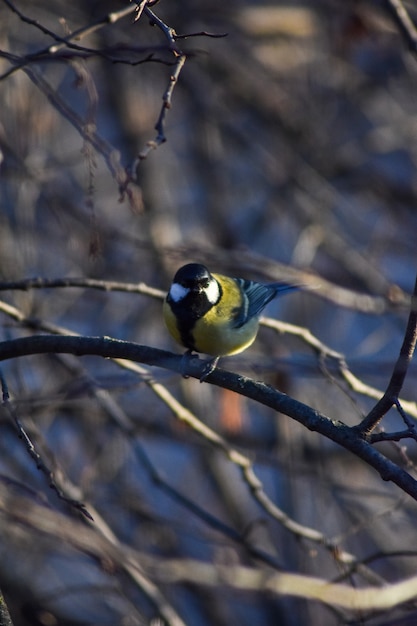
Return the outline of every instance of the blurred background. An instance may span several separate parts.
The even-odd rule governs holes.
[[[175,270],[186,261],[204,262],[214,271],[265,281],[293,279],[316,287],[272,302],[265,314],[308,329],[326,346],[345,357],[351,372],[368,387],[385,390],[402,341],[416,269],[417,197],[417,64],[387,2],[199,0],[157,3],[151,10],[179,35],[198,35],[176,41],[187,57],[164,121],[166,141],[137,164],[137,156],[156,135],[155,126],[176,60],[162,30],[144,14],[137,20],[129,2],[0,1],[0,202],[0,280],[77,277],[146,284],[166,292]],[[194,559],[210,563],[266,566],[361,586],[398,580],[416,572],[416,503],[350,454],[290,419],[228,392],[154,368],[127,370],[112,361],[56,355],[11,360],[1,365],[18,417],[64,491],[85,503],[100,533],[133,553],[152,555],[163,566],[165,559]],[[198,625],[249,624],[411,624],[416,618],[413,604],[384,614],[348,612],[297,598],[231,590],[227,585],[201,586],[157,574],[141,584],[122,560],[117,565],[64,541],[58,529],[46,537],[33,522],[15,521],[13,503],[1,509],[0,582],[16,624],[176,624]],[[66,288],[1,292],[1,339],[58,331],[112,337],[179,352],[162,324],[160,299],[143,294]],[[333,418],[351,425],[358,423],[376,400],[351,390],[338,375],[337,358],[321,358],[300,337],[263,328],[251,350],[221,362],[221,366],[265,381]],[[4,407],[1,413],[0,482],[12,494],[40,504],[87,531],[87,522],[48,488],[48,479],[36,468]],[[269,499],[293,520],[320,533],[314,541],[302,537],[259,505],[239,467],[180,417],[181,409],[164,398],[160,388],[250,459]],[[391,442],[379,448],[402,467],[414,472],[415,443]],[[323,546],[325,538],[353,556],[354,571]],[[406,380],[404,398],[416,403],[415,365]],[[403,422],[392,412],[382,423],[387,430],[403,430]],[[92,26],[71,42],[77,47],[61,46],[63,36]],[[138,178],[122,190],[125,168],[133,169]],[[404,3],[412,19],[417,19],[415,3]],[[357,567],[366,560],[366,575]]]

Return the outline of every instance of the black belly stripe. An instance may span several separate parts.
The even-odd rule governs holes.
[[[174,313],[176,325],[180,336],[181,342],[184,346],[191,350],[195,349],[192,331],[198,318],[194,315],[190,314],[190,310],[183,306],[183,301],[180,303],[175,302],[169,296],[167,301],[170,306],[173,313]]]
[[[187,327],[183,324],[177,318],[177,326],[181,337],[181,341],[184,346],[190,350],[198,351],[195,346],[192,330],[189,326]]]

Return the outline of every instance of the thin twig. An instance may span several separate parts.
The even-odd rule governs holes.
[[[102,280],[80,277],[71,277],[51,279],[36,277],[32,278],[14,281],[0,282],[0,291],[15,290],[19,290],[26,291],[32,289],[65,288],[69,287],[80,288],[91,288],[106,291],[117,291],[142,294],[161,300],[165,297],[165,292],[149,286],[142,282],[136,283],[126,283],[115,281]]]
[[[131,5],[124,8],[118,11],[108,13],[105,17],[85,27],[80,28],[72,32],[65,37],[59,35],[47,28],[39,21],[31,18],[26,15],[16,7],[14,3],[9,0],[3,0],[10,10],[16,14],[21,21],[36,28],[56,41],[58,43],[44,50],[53,55],[64,47],[72,47],[76,49],[80,47],[72,42],[75,40],[79,40],[84,37],[89,35],[106,25],[115,23],[119,20],[135,11],[135,7]]]
[[[14,63],[14,66],[0,76],[1,81],[26,65],[36,61],[59,60],[57,53],[66,48],[72,49],[73,55],[77,53],[86,56],[91,55],[100,56],[101,51],[92,49],[73,43],[75,40],[79,40],[108,24],[112,24],[134,11],[134,7],[130,6],[119,11],[108,14],[102,19],[89,26],[80,28],[66,36],[61,36],[46,27],[37,20],[30,18],[21,11],[9,0],[4,0],[8,7],[18,16],[20,20],[40,30],[44,34],[52,38],[57,43],[22,57],[15,57],[13,62],[10,54],[8,60]],[[4,52],[2,57],[7,58]]]
[[[58,486],[55,480],[53,472],[46,464],[36,449],[29,436],[26,432],[21,422],[15,409],[10,401],[10,397],[8,387],[3,373],[0,369],[0,384],[2,391],[2,405],[14,424],[17,430],[20,439],[22,439],[31,458],[35,461],[37,469],[41,471],[48,479],[50,488],[54,491],[60,499],[82,513],[89,520],[94,521],[92,516],[88,511],[85,505],[78,500],[68,497]]]
[[[165,128],[165,120],[167,112],[171,107],[172,95],[187,57],[178,46],[177,40],[200,35],[209,37],[224,36],[206,32],[177,35],[174,29],[157,16],[151,9],[156,2],[147,2],[143,0],[130,6],[122,11],[108,14],[102,19],[89,26],[78,29],[65,37],[60,36],[19,11],[10,0],[5,0],[6,4],[24,22],[38,28],[45,34],[55,40],[55,44],[25,57],[19,57],[5,52],[0,54],[12,63],[13,67],[3,74],[0,78],[4,79],[19,69],[24,70],[31,79],[45,94],[55,108],[75,126],[85,141],[90,142],[105,158],[109,168],[117,181],[122,201],[126,193],[133,208],[137,209],[142,204],[136,190],[132,190],[132,185],[137,177],[137,167],[151,152],[166,141]],[[95,132],[89,137],[82,122],[78,117],[48,84],[42,76],[28,65],[36,61],[65,59],[80,55],[86,58],[90,55],[102,56],[108,60],[115,61],[104,51],[89,49],[74,43],[74,39],[80,39],[107,24],[112,23],[136,10],[135,22],[143,15],[149,18],[151,26],[159,27],[167,41],[167,49],[172,56],[174,68],[170,76],[168,85],[162,98],[163,103],[155,125],[156,135],[138,154],[132,166],[125,169],[119,165],[120,155],[110,147],[104,146],[104,142],[98,138]],[[153,59],[153,50],[149,50],[143,59],[135,62],[126,61],[133,65],[150,61],[171,64],[160,59]],[[73,53],[62,53],[64,47],[69,48]],[[62,57],[55,56],[60,52]],[[117,58],[117,62],[124,62]]]
[[[286,333],[297,337],[316,352],[320,359],[330,358],[336,363],[338,373],[353,392],[378,400],[383,395],[383,391],[366,384],[355,376],[351,371],[348,366],[345,355],[336,351],[329,347],[312,334],[309,329],[271,318],[261,317],[261,324],[274,330],[279,333]],[[401,399],[400,401],[403,408],[408,414],[417,419],[417,403]]]
[[[133,165],[133,172],[136,172],[137,168],[141,161],[147,158],[150,152],[158,148],[163,143],[166,141],[165,128],[165,120],[167,111],[171,108],[172,94],[186,60],[186,56],[182,55],[177,60],[173,71],[170,77],[169,84],[162,98],[163,102],[158,119],[155,125],[155,129],[157,133],[156,137],[152,140],[148,141],[145,147],[138,155]]]
[[[137,177],[137,169],[141,162],[146,159],[150,152],[156,149],[166,141],[165,128],[165,120],[167,112],[171,107],[172,95],[186,60],[186,56],[176,44],[176,34],[175,30],[164,22],[146,5],[142,11],[150,20],[151,25],[155,25],[162,31],[166,38],[171,52],[176,60],[174,69],[169,80],[168,86],[162,98],[163,102],[155,127],[157,134],[155,138],[147,142],[145,148],[139,152],[135,160],[130,169],[131,175],[133,178]],[[124,185],[120,188],[122,196],[125,190]]]
[[[92,556],[100,562],[108,563],[142,577],[161,596],[157,584],[171,585],[197,585],[225,590],[229,588],[241,592],[261,592],[284,597],[290,595],[304,599],[312,599],[332,605],[338,605],[357,612],[391,608],[415,598],[417,577],[412,577],[381,587],[369,586],[358,589],[346,584],[335,584],[323,578],[286,572],[281,572],[253,566],[244,566],[239,563],[222,564],[218,559],[215,563],[194,559],[162,558],[158,555],[141,552],[114,540],[112,535],[101,535],[92,528],[80,527],[79,521],[69,519],[20,495],[13,495],[0,483],[0,513],[6,528],[20,528],[24,538],[33,538],[33,531],[55,540],[75,547],[78,551]],[[158,607],[164,620],[171,626],[185,625],[163,598],[159,597]],[[150,580],[157,581],[153,585]]]
[[[417,340],[417,278],[416,278],[408,321],[403,341],[398,358],[394,367],[391,378],[385,392],[382,397],[364,419],[356,428],[363,436],[368,436],[379,423],[386,413],[397,403],[415,348]]]

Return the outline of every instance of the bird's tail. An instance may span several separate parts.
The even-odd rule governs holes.
[[[304,288],[304,286],[300,284],[294,284],[283,282],[275,282],[277,283],[272,283],[267,286],[271,287],[274,292],[274,297],[278,296],[284,293],[286,293],[290,291],[295,291],[300,290]]]

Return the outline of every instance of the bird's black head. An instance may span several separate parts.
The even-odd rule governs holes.
[[[218,302],[222,293],[221,287],[216,279],[203,264],[190,263],[180,268],[175,274],[167,299],[171,307],[178,319],[191,326]]]
[[[176,273],[174,277],[173,282],[193,291],[200,291],[208,287],[212,278],[212,277],[209,271],[203,264],[191,263],[181,267]]]

